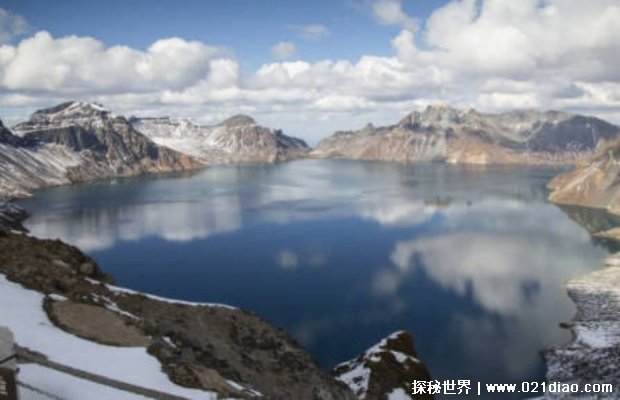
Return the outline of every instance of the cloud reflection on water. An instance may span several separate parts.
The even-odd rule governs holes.
[[[379,339],[385,329],[411,328],[421,334],[421,350],[436,376],[450,376],[464,368],[440,360],[462,360],[473,373],[488,374],[488,365],[498,365],[497,360],[510,360],[497,367],[498,375],[514,377],[530,376],[540,362],[533,350],[563,342],[567,334],[556,328],[557,322],[571,317],[572,309],[561,286],[564,280],[597,267],[586,262],[602,257],[604,250],[593,246],[586,231],[553,206],[545,203],[548,174],[531,169],[460,168],[442,165],[413,166],[321,160],[311,160],[272,166],[248,166],[211,168],[189,179],[139,179],[116,185],[51,190],[31,200],[33,215],[27,225],[36,236],[59,237],[91,252],[109,249],[122,242],[135,242],[148,237],[204,247],[219,236],[244,243],[244,232],[258,232],[248,243],[265,248],[265,260],[251,259],[253,269],[266,262],[264,279],[274,281],[269,297],[302,292],[316,279],[322,303],[314,308],[317,298],[278,300],[278,306],[287,302],[286,328],[310,348],[321,347],[325,353],[341,351],[334,346],[356,346],[349,340],[333,340],[344,333],[356,335],[362,347]],[[331,278],[339,280],[332,294],[325,285]],[[488,351],[487,343],[501,344]],[[345,350],[350,355],[363,347]],[[272,240],[267,234],[276,234],[279,240]]]

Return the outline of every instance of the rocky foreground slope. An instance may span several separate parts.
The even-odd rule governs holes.
[[[444,161],[452,163],[487,164],[574,164],[591,155],[600,141],[620,137],[620,128],[599,119],[554,111],[543,112],[535,111],[515,111],[499,114],[483,114],[472,109],[460,110],[445,106],[430,106],[422,112],[411,112],[396,125],[376,128],[370,124],[360,131],[339,132],[319,142],[313,154],[317,157],[330,157],[407,162],[426,161]]]
[[[306,157],[310,149],[303,140],[283,134],[281,131],[259,126],[254,119],[243,115],[236,115],[215,126],[204,126],[196,124],[188,119],[156,118],[137,118],[133,117],[129,120],[135,128],[159,144],[190,155],[207,164],[217,164],[247,162],[277,162]]]
[[[126,358],[141,348],[159,361],[161,368],[171,381],[181,387],[197,389],[227,398],[247,399],[254,398],[315,400],[384,399],[395,392],[400,400],[410,398],[406,384],[413,379],[429,380],[428,371],[418,358],[410,335],[404,331],[393,335],[351,362],[340,365],[331,374],[317,366],[310,355],[291,337],[250,312],[223,305],[190,303],[160,298],[113,286],[111,277],[102,272],[95,261],[74,247],[57,240],[41,240],[14,231],[26,215],[26,211],[3,200],[0,204],[0,286],[5,285],[16,296],[20,290],[43,294],[40,305],[47,315],[40,336],[29,327],[28,336],[44,346],[27,348],[38,358],[45,358],[52,339],[48,336],[50,324],[80,338],[111,347],[117,353],[119,348],[131,349]],[[85,355],[89,360],[82,365],[67,365],[92,373],[98,373],[93,355]],[[136,376],[131,383],[150,389],[149,382],[141,382]],[[15,321],[9,318],[1,322],[10,328]],[[27,347],[17,333],[16,342]],[[24,288],[18,290],[13,283],[21,284]],[[65,345],[65,354],[74,350]],[[131,366],[132,359],[123,360]],[[360,384],[366,389],[359,392]]]
[[[68,102],[54,107],[37,111],[28,120],[13,127],[13,133],[0,124],[0,194],[15,196],[24,196],[41,187],[87,181],[110,177],[198,168],[202,164],[183,154],[156,144],[134,129],[124,117],[115,115],[98,105],[90,103]]]
[[[181,386],[211,391],[235,398],[255,398],[257,392],[274,399],[354,399],[353,395],[345,385],[339,383],[316,365],[308,354],[284,332],[273,327],[253,314],[232,307],[190,304],[159,299],[109,286],[112,279],[100,271],[95,262],[75,248],[57,241],[41,240],[23,235],[0,231],[0,272],[11,281],[47,295],[42,305],[51,321],[57,326],[80,337],[104,344],[125,347],[142,347],[161,362],[164,371],[172,381]],[[31,349],[45,353],[46,349]]]

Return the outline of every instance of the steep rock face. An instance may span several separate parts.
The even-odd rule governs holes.
[[[604,209],[614,214],[620,214],[620,140],[614,140],[600,148],[597,154],[588,161],[583,163],[572,171],[555,177],[548,185],[552,191],[549,198],[554,203],[566,205],[573,205]]]
[[[35,112],[28,121],[16,125],[13,130],[27,142],[58,145],[83,156],[79,165],[68,168],[67,175],[71,181],[82,181],[114,176],[125,176],[151,172],[162,172],[195,168],[201,166],[190,157],[167,148],[159,146],[134,129],[124,117],[116,116],[97,104],[78,102],[67,102],[54,107]]]
[[[303,140],[285,135],[281,131],[259,126],[252,118],[242,115],[236,115],[215,126],[200,126],[187,119],[157,118],[131,118],[130,121],[134,127],[157,143],[190,155],[207,164],[217,164],[243,162],[278,162],[305,157],[310,149]]]
[[[444,161],[452,163],[491,164],[573,164],[590,155],[602,139],[614,138],[620,136],[620,129],[599,119],[568,114],[560,112],[516,111],[500,114],[483,114],[471,109],[459,110],[446,106],[429,106],[424,112],[411,112],[396,125],[378,128],[369,125],[360,131],[339,132],[319,142],[313,154],[317,157],[335,157],[409,162],[424,161]]]
[[[12,230],[21,231],[26,231],[26,229],[22,226],[22,222],[28,217],[28,212],[23,208],[15,204],[8,199],[4,197],[0,196],[0,231]]]
[[[432,399],[434,395],[426,393],[413,395],[410,386],[413,380],[417,380],[426,382],[430,381],[431,377],[425,365],[421,362],[415,349],[411,335],[407,332],[401,331],[393,334],[384,339],[379,343],[369,349],[363,354],[354,359],[338,365],[332,372],[336,379],[348,385],[360,400],[384,400],[392,397],[402,399]]]
[[[34,143],[24,138],[19,137],[13,134],[0,123],[0,195],[5,195],[11,197],[23,197],[44,186],[69,184],[70,180],[67,175],[67,169],[78,166],[82,161],[82,157],[70,149],[60,146]]]
[[[17,147],[23,144],[24,141],[19,137],[15,135],[7,128],[3,124],[0,120],[0,144]]]

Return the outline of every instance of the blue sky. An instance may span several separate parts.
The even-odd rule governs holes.
[[[300,136],[313,143],[336,130],[360,128],[370,121],[377,125],[395,123],[409,112],[436,103],[491,112],[530,108],[563,110],[597,116],[620,124],[620,3],[616,0],[440,0],[433,1],[411,0],[254,0],[203,1],[185,0],[78,1],[74,0],[0,0],[0,118],[9,125],[24,119],[36,109],[69,100],[97,101],[120,115],[188,117],[209,125],[237,113],[251,114],[259,123]]]
[[[294,41],[297,48],[296,56],[308,61],[343,58],[354,60],[365,54],[390,55],[389,41],[399,30],[398,26],[387,26],[377,23],[369,1],[299,0],[272,0],[268,1],[250,0],[130,0],[85,1],[75,0],[0,0],[0,6],[22,16],[28,21],[31,31],[45,30],[57,37],[71,35],[95,37],[108,45],[125,45],[136,48],[145,49],[155,41],[165,37],[179,37],[225,47],[235,54],[246,70],[255,69],[271,59],[270,48],[277,41]],[[405,1],[402,8],[408,13],[424,19],[445,0]],[[321,40],[300,38],[299,27],[319,23],[329,29],[329,35]]]

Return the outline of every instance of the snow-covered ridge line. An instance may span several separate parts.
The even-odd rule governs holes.
[[[126,118],[117,116],[98,104],[81,102],[67,102],[56,106],[34,112],[28,120],[13,126],[14,134],[0,123],[0,194],[16,197],[24,197],[43,187],[69,184],[121,176],[128,176],[145,173],[155,173],[201,168],[206,166],[187,155],[157,144],[133,128]]]
[[[208,164],[218,164],[252,162],[277,162],[306,157],[310,150],[309,146],[302,140],[294,137],[285,135],[281,131],[261,126],[251,117],[244,115],[235,115],[216,125],[211,126],[200,125],[188,118],[150,117],[144,118],[132,117],[129,122],[138,130],[159,144],[190,155]]]
[[[104,284],[99,281],[90,278],[86,278],[86,280],[93,284],[98,285],[102,284],[114,293],[134,295],[143,296],[150,299],[164,302],[172,304],[178,304],[190,306],[201,307],[212,307],[225,308],[234,310],[239,308],[228,305],[219,303],[199,302],[194,302],[175,299],[160,296],[134,290],[109,284]]]

